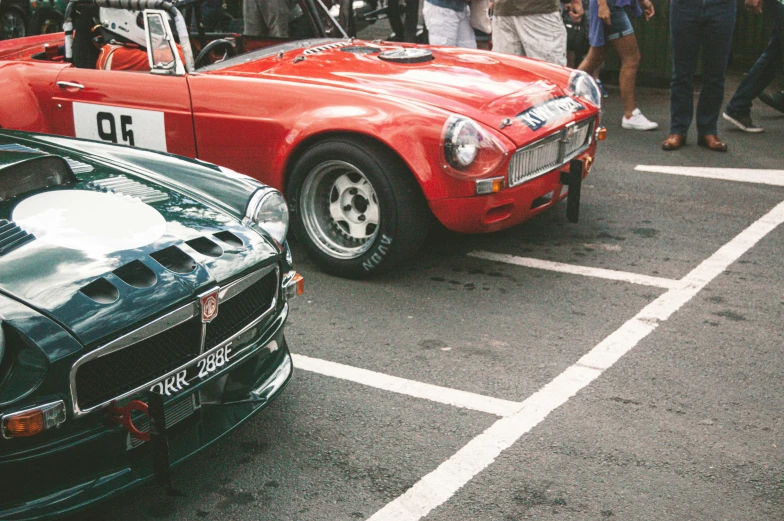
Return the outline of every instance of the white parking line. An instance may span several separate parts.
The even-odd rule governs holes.
[[[400,496],[370,517],[368,521],[417,521],[449,499],[476,475],[490,465],[498,455],[532,429],[552,412],[597,378],[657,327],[701,291],[706,285],[725,271],[731,264],[784,221],[784,203],[781,203],[700,264],[684,278],[682,286],[668,290],[544,387],[523,402],[523,406],[517,413],[499,420]]]
[[[681,282],[676,280],[606,269],[561,263],[526,257],[520,257],[504,254],[481,251],[474,251],[467,254],[469,256],[498,262],[539,269],[619,281],[668,289],[678,288]]]
[[[487,413],[503,417],[508,416],[520,410],[522,403],[495,398],[458,390],[410,380],[355,367],[300,355],[292,354],[294,365],[299,369],[354,382],[380,389],[445,404]]]
[[[686,176],[743,182],[765,184],[777,186],[784,186],[784,170],[727,168],[690,167],[647,165],[639,165],[634,169],[639,171],[675,175]]]

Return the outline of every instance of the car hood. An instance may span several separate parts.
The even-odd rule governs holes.
[[[205,290],[252,270],[260,264],[275,262],[278,251],[268,240],[242,224],[237,218],[206,203],[154,182],[130,169],[120,169],[74,151],[50,147],[39,141],[19,145],[18,139],[11,143],[0,136],[0,182],[19,161],[53,153],[66,159],[76,174],[76,182],[29,191],[0,203],[0,226],[19,234],[28,234],[27,241],[6,251],[8,234],[0,227],[0,292],[28,305],[61,324],[87,347],[98,345],[194,299]]]
[[[302,42],[267,48],[236,57],[203,69],[208,74],[258,76],[268,79],[291,80],[300,83],[314,83],[419,101],[475,118],[495,128],[503,118],[513,117],[526,108],[565,94],[564,89],[549,78],[562,76],[565,84],[569,73],[558,68],[556,75],[552,66],[529,60],[467,49],[440,47],[428,47],[382,44],[363,41],[323,40],[316,42]],[[409,56],[418,52],[432,53],[432,59],[418,63],[409,63]],[[383,58],[387,52],[397,52],[400,57],[397,61]]]

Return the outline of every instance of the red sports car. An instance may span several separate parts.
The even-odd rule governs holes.
[[[70,3],[64,33],[0,42],[0,127],[72,136],[170,152],[224,165],[284,191],[289,202],[294,234],[324,270],[341,276],[360,277],[379,272],[412,255],[424,240],[433,216],[450,230],[471,233],[496,231],[521,223],[569,196],[573,219],[579,202],[579,183],[591,167],[601,133],[600,94],[592,78],[584,73],[530,59],[485,51],[349,39],[320,0],[289,0],[287,37],[264,37],[188,30],[198,16],[180,2],[181,11],[164,0],[90,0]],[[148,53],[144,71],[108,70],[105,55],[97,63],[100,45],[126,45],[114,24],[103,19],[103,8],[133,8],[137,27],[147,42],[137,50]]]

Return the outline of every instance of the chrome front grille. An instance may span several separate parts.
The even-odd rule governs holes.
[[[593,119],[588,119],[568,125],[563,129],[533,144],[517,150],[510,161],[508,173],[508,184],[511,188],[558,168],[572,159],[590,145],[593,125]]]
[[[180,371],[262,321],[277,307],[280,278],[278,265],[271,265],[254,272],[219,289],[218,315],[210,324],[202,322],[199,301],[192,302],[88,353],[75,362],[70,373],[71,396],[74,413],[78,416],[133,395]]]

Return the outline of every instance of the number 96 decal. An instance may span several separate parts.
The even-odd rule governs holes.
[[[164,116],[163,112],[77,102],[73,102],[73,110],[75,137],[124,145],[140,147],[167,152],[167,148]]]

